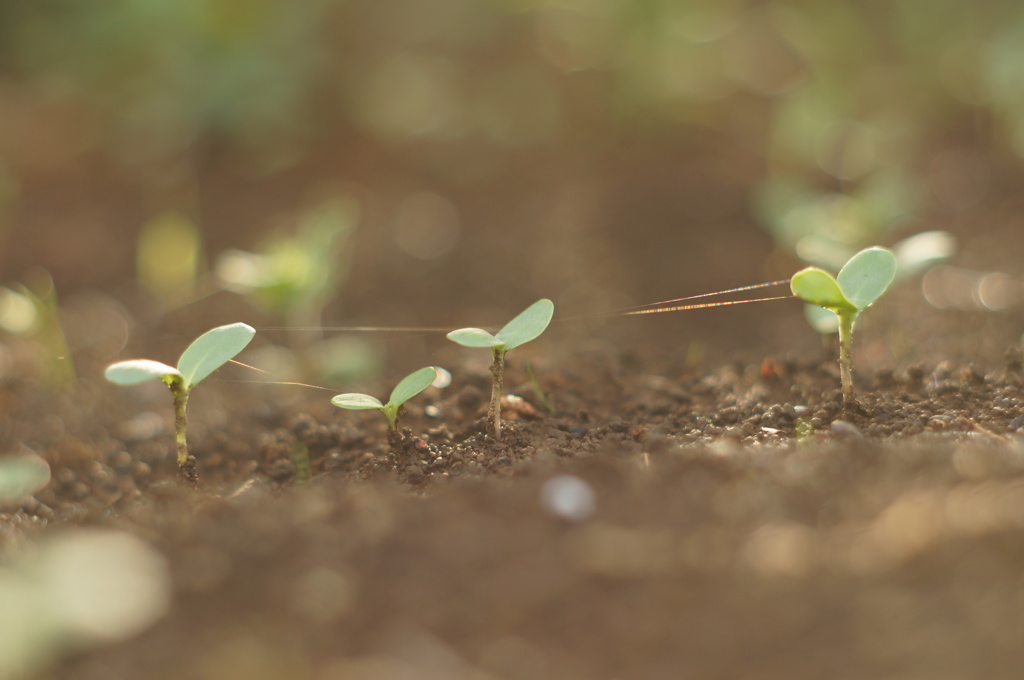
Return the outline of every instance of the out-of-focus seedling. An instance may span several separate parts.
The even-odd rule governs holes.
[[[9,502],[14,502],[31,495],[43,489],[50,481],[50,468],[46,461],[36,454],[30,452],[25,454],[0,458],[0,506]]]
[[[200,230],[192,220],[179,213],[161,213],[148,220],[141,229],[136,244],[136,277],[142,287],[167,308],[185,303],[194,296],[203,251]]]
[[[890,285],[896,274],[897,262],[892,252],[881,247],[871,247],[859,252],[846,263],[836,278],[818,267],[808,267],[794,274],[791,280],[791,288],[794,295],[807,303],[819,306],[832,312],[838,317],[840,352],[839,360],[844,404],[852,404],[853,396],[852,373],[852,334],[855,322],[860,313],[878,299]]]
[[[169,387],[174,400],[177,455],[180,478],[194,488],[197,484],[197,475],[194,456],[188,453],[186,437],[186,407],[189,394],[196,385],[243,350],[255,335],[255,329],[243,323],[236,323],[215,328],[205,333],[192,342],[180,357],[176,368],[154,360],[140,359],[118,362],[107,367],[105,374],[106,380],[121,385],[133,385],[159,378]]]
[[[398,434],[397,423],[398,414],[403,404],[429,387],[439,377],[436,367],[428,366],[411,373],[400,381],[391,392],[389,400],[386,404],[371,395],[359,393],[347,393],[337,395],[331,399],[331,403],[337,407],[349,410],[380,410],[387,419],[389,428],[388,433],[389,441],[393,443]]]
[[[215,266],[216,277],[225,288],[246,296],[279,318],[286,329],[287,344],[302,376],[350,377],[371,372],[377,367],[376,359],[362,341],[349,338],[343,343],[322,340],[322,311],[336,296],[348,277],[353,250],[353,239],[360,215],[359,204],[354,198],[338,196],[317,204],[300,214],[293,234],[280,234],[271,240],[257,253],[231,249],[220,255]]]
[[[496,440],[501,439],[500,401],[503,390],[503,379],[504,357],[508,351],[533,340],[541,335],[550,323],[555,307],[550,299],[541,299],[534,303],[509,322],[495,335],[479,328],[466,328],[455,330],[447,334],[447,338],[465,347],[491,349],[493,361],[491,366],[492,380],[492,390],[488,416],[488,420]]]
[[[34,346],[38,372],[44,383],[54,391],[59,392],[71,389],[77,381],[74,364],[60,318],[56,289],[53,279],[46,270],[35,268],[29,272],[23,283],[10,288],[0,286],[0,329],[13,335],[29,339]]]

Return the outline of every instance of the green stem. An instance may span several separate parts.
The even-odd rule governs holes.
[[[191,487],[196,488],[198,480],[195,457],[189,453],[186,438],[186,409],[188,397],[188,391],[179,380],[169,384],[173,397],[175,416],[175,425],[177,460],[179,471],[179,478]]]
[[[397,422],[398,408],[389,403],[385,407],[381,409],[387,420],[389,430],[392,431],[397,432]]]
[[[492,374],[492,390],[490,404],[488,414],[488,419],[496,441],[501,441],[500,400],[503,390],[503,375],[504,357],[506,350],[502,347],[492,348],[493,360],[490,370]]]
[[[844,312],[838,314],[839,322],[839,359],[841,374],[841,382],[844,407],[853,404],[852,361],[852,339],[854,322],[857,316],[856,312]]]

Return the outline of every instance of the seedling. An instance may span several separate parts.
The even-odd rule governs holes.
[[[534,303],[508,323],[495,335],[479,328],[466,328],[455,330],[447,334],[447,338],[468,348],[491,348],[493,360],[491,365],[492,381],[492,390],[488,417],[496,441],[501,439],[500,400],[503,389],[503,379],[504,357],[508,351],[533,340],[541,335],[550,323],[555,307],[550,299],[541,299]]]
[[[160,378],[170,389],[174,400],[177,455],[180,478],[194,488],[198,484],[194,457],[188,451],[186,439],[186,407],[189,394],[196,385],[243,350],[255,335],[255,329],[243,323],[236,323],[215,328],[205,333],[191,343],[181,356],[176,368],[154,360],[140,359],[119,362],[108,366],[105,372],[106,379],[116,384],[129,386]]]
[[[892,252],[880,247],[871,247],[857,253],[846,263],[836,277],[817,267],[808,267],[796,273],[791,280],[791,289],[794,295],[805,302],[830,310],[837,316],[840,348],[839,360],[844,404],[852,404],[853,396],[852,373],[852,335],[855,321],[862,312],[882,295],[894,279],[898,263]]]
[[[391,392],[388,403],[384,404],[378,399],[370,395],[359,393],[350,393],[340,394],[332,398],[331,403],[340,408],[351,410],[380,410],[387,419],[389,427],[389,442],[397,435],[397,418],[402,405],[411,398],[419,394],[433,383],[437,379],[438,373],[436,368],[428,366],[413,372],[401,380]]]

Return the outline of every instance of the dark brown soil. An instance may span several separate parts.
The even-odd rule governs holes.
[[[173,450],[159,390],[142,398],[88,379],[71,398],[54,400],[9,385],[18,400],[7,431],[52,462],[55,481],[19,510],[2,516],[5,543],[19,542],[68,524],[113,526],[143,535],[171,559],[174,593],[171,611],[151,629],[130,641],[67,658],[47,677],[64,678],[860,678],[1016,677],[1024,660],[1021,573],[1024,562],[1024,459],[1019,455],[1024,409],[1020,351],[1010,349],[1002,366],[918,365],[861,378],[858,404],[842,409],[837,369],[824,352],[816,359],[772,358],[720,366],[644,367],[634,356],[606,349],[565,357],[557,369],[542,361],[538,380],[559,413],[548,415],[512,355],[502,441],[484,433],[487,375],[468,366],[443,393],[432,389],[403,413],[404,437],[390,448],[382,418],[333,410],[319,394],[272,396],[260,408],[228,382],[196,392],[192,409],[192,449],[200,463],[198,493],[174,481]],[[597,498],[593,513],[562,517],[544,499],[544,483],[561,474],[584,480]],[[312,480],[295,479],[307,451]],[[20,434],[17,422],[51,423]]]

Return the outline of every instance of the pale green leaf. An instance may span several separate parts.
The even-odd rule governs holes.
[[[505,325],[498,333],[496,337],[505,347],[507,351],[531,341],[539,336],[546,330],[553,316],[554,306],[550,299],[541,299],[534,303]]]
[[[495,336],[488,332],[478,328],[464,328],[449,332],[446,337],[450,340],[465,347],[478,348],[491,348],[500,346],[504,343]]]
[[[794,295],[805,302],[834,310],[852,307],[851,303],[845,298],[837,282],[827,271],[814,267],[808,267],[793,275],[791,282],[791,289]]]
[[[382,410],[385,406],[378,399],[370,395],[358,393],[348,393],[337,395],[331,399],[331,403],[340,408],[351,410],[368,410],[375,409]]]
[[[950,232],[936,230],[919,233],[903,240],[896,244],[892,249],[898,263],[897,276],[901,281],[920,274],[934,265],[946,260],[953,256],[957,249],[957,240]]]
[[[178,369],[183,377],[187,388],[190,389],[234,357],[246,347],[255,335],[255,329],[243,323],[236,323],[215,328],[203,334],[192,343],[181,356],[178,363]]]
[[[134,385],[154,379],[162,379],[168,376],[181,377],[181,373],[175,368],[156,361],[145,359],[138,359],[119,362],[111,365],[106,368],[104,375],[107,380],[118,385]]]
[[[0,503],[11,501],[34,494],[42,489],[50,482],[50,468],[46,461],[34,453],[20,455],[0,458]]]
[[[844,297],[859,310],[863,310],[878,299],[890,285],[896,275],[897,263],[895,255],[889,250],[879,247],[872,247],[863,250],[852,257],[841,270],[837,278],[838,285]]]
[[[417,395],[431,385],[437,376],[437,372],[434,367],[425,367],[407,376],[398,383],[391,393],[389,401],[396,406],[399,406],[411,398]]]

